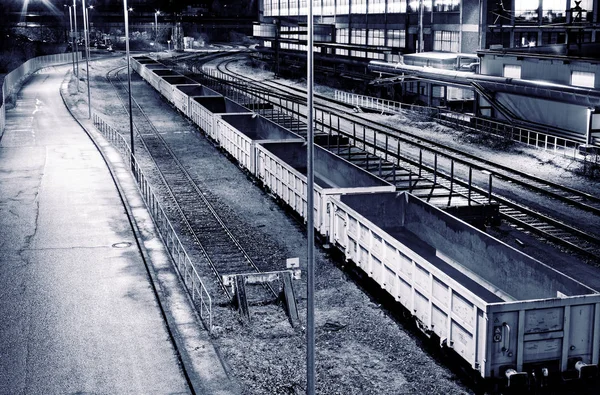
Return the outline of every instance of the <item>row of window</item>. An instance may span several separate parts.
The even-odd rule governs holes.
[[[387,30],[387,35],[385,29],[354,29],[342,28],[336,30],[336,38],[335,42],[339,44],[347,44],[377,46],[385,46],[393,48],[405,48],[406,44],[406,34],[405,30]],[[453,31],[434,31],[434,36],[433,49],[436,51],[460,52],[459,32]],[[289,39],[299,39],[301,34],[298,27],[288,28],[282,26],[282,36]],[[274,37],[271,27],[267,25],[267,29],[263,29],[258,26],[254,26],[254,33],[256,37]]]
[[[352,29],[352,34],[348,28],[342,28],[340,29],[336,29],[336,43],[341,44],[351,44],[377,46],[385,46],[395,48],[404,48],[406,43],[406,35],[404,30],[387,30],[387,37],[385,29]]]
[[[313,15],[332,15],[402,13],[411,12],[419,12],[420,0],[397,0],[393,1],[379,0],[313,0]],[[264,0],[264,16],[290,16],[307,15],[308,11],[307,4],[307,0]],[[422,0],[424,12],[458,12],[460,9],[460,0]]]
[[[594,88],[595,84],[595,73],[591,72],[577,71],[571,71],[571,85],[581,87]],[[510,65],[508,64],[503,66],[503,76],[507,78],[512,78],[521,79],[521,65]]]
[[[385,30],[381,29],[353,29],[348,42],[349,33],[349,29],[345,28],[336,30],[336,42],[342,44],[347,44],[347,43],[359,45],[384,46],[395,48],[405,48],[406,44],[406,34],[405,30],[387,30],[387,39],[385,35]],[[437,51],[460,52],[460,33],[456,31],[434,31],[434,35],[433,50]]]
[[[495,23],[504,24],[508,24],[511,18],[511,11],[514,15],[515,21],[519,23],[538,23],[540,16],[539,10],[541,13],[542,23],[565,23],[570,8],[580,7],[572,12],[572,21],[575,22],[581,21],[582,22],[587,20],[588,16],[592,16],[594,0],[584,0],[578,1],[564,0],[514,0],[514,10],[499,8],[496,14],[502,21]]]
[[[522,23],[537,23],[540,17],[538,10],[540,8],[542,23],[565,23],[567,10],[575,6],[579,6],[572,14],[572,21],[585,21],[592,15],[594,0],[582,0],[576,3],[571,0],[514,0],[514,7],[505,8],[501,1],[493,14],[494,24],[508,24],[514,15],[515,21]],[[379,0],[313,0],[313,15],[375,14],[419,12],[420,0],[399,0],[393,1]],[[264,0],[264,16],[291,16],[308,15],[308,0]],[[424,12],[458,12],[460,8],[460,0],[422,0]]]

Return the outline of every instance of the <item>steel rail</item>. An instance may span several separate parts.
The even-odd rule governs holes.
[[[375,129],[374,125],[379,128],[378,132],[385,133],[389,131],[389,136],[399,139],[406,143],[412,144],[419,148],[426,149],[433,153],[480,171],[485,170],[490,172],[494,176],[521,186],[533,191],[548,195],[553,198],[594,214],[600,216],[600,197],[541,178],[532,175],[492,161],[480,158],[473,154],[468,153],[456,148],[450,147],[427,138],[415,135],[403,129],[395,129],[384,123],[362,119],[351,114],[347,118],[336,114],[341,119],[352,122],[362,126]],[[223,62],[226,71],[255,84],[262,83],[277,84],[272,81],[259,81],[230,70],[228,66],[238,59],[232,59]],[[279,87],[305,94],[305,90],[283,84],[278,84]],[[339,111],[338,107],[325,106]],[[452,155],[457,155],[467,158],[467,160]],[[324,100],[329,100],[324,96],[320,96]],[[271,95],[277,92],[270,91]],[[339,101],[328,99],[337,103]],[[398,132],[405,135],[401,137]],[[323,126],[331,126],[323,123]],[[443,151],[449,151],[451,155]]]
[[[548,229],[549,226],[561,229],[565,232],[573,234],[582,239],[593,243],[600,246],[600,239],[591,234],[587,233],[537,212],[533,210],[527,209],[497,195],[493,195],[494,199],[503,201],[501,203],[514,209],[524,209],[519,215],[526,215],[535,217],[542,222],[542,228],[539,226],[525,225],[523,221],[514,216],[510,216],[504,209],[502,213],[503,218],[511,221],[520,226],[525,227],[541,236],[570,248],[573,248],[586,256],[594,259],[598,259],[598,251],[594,249],[592,251],[584,246],[578,246],[570,240],[566,240],[564,236],[560,238],[542,229]],[[419,144],[400,136],[389,133],[387,135],[396,139],[404,141],[418,146]],[[340,130],[335,130],[339,134],[344,135],[355,142],[357,137]],[[333,126],[321,120],[316,123],[329,129],[331,133]],[[395,152],[391,151],[386,146],[383,151],[386,157],[395,155]],[[337,115],[341,119],[355,123],[353,118]],[[448,155],[444,155],[450,158],[468,165],[470,162],[454,158]],[[373,147],[375,153],[383,148],[372,144],[368,144]],[[579,206],[577,200],[567,199],[575,206]],[[537,191],[547,194],[551,194],[545,188]],[[301,118],[305,118],[304,114],[298,111],[296,115]],[[269,94],[275,96],[278,94],[271,91]],[[570,193],[579,191],[566,189]],[[421,147],[430,150],[432,149],[424,145]],[[593,206],[586,205],[586,207],[592,207],[588,210],[594,210]],[[383,125],[386,129],[391,129],[388,125]],[[383,131],[378,131],[384,135],[387,134]],[[460,181],[456,178],[454,178],[455,183]],[[567,198],[561,197],[557,199],[563,200]],[[474,166],[477,168],[485,169],[486,168]],[[438,169],[437,174],[442,175]],[[277,105],[276,101],[271,104]],[[530,186],[528,183],[523,186]],[[372,130],[377,133],[375,129]]]
[[[201,190],[189,173],[183,166],[179,160],[149,119],[137,101],[134,100],[135,106],[134,110],[142,117],[142,121],[148,128],[142,128],[146,131],[151,130],[153,134],[170,156],[170,158],[176,165],[183,176],[207,209],[223,230],[227,236],[243,257],[248,265],[253,268],[256,272],[260,273],[261,271],[256,264],[240,244],[231,231],[220,217],[212,205],[205,196],[206,192]],[[168,176],[164,172],[155,157],[152,153],[152,149],[146,139],[152,136],[140,132],[140,127],[136,125],[139,137],[155,165],[160,175],[161,180],[166,187],[172,200],[175,204],[186,227],[199,247],[202,254],[217,277],[221,287],[229,299],[233,299],[228,287],[223,284],[222,274],[217,265],[200,239],[192,224],[185,213],[186,209],[179,202],[180,196],[173,190],[171,185],[167,180]],[[277,294],[271,286],[267,283],[267,287],[272,295],[277,297]],[[120,89],[113,84],[118,93]],[[160,161],[163,165],[165,161]],[[137,122],[140,122],[139,116]]]

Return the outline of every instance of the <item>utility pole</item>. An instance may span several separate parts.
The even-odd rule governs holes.
[[[314,313],[314,145],[313,104],[313,79],[314,75],[313,68],[314,63],[313,24],[313,0],[308,0],[307,37],[307,133],[307,236],[308,240],[307,261],[307,373],[307,395],[315,395],[315,380],[316,376],[315,361],[315,336]]]

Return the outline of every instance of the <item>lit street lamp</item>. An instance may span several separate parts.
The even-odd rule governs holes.
[[[167,40],[168,46],[168,50],[170,53],[170,46],[171,40]]]

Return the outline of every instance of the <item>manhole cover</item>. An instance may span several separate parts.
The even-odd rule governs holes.
[[[120,242],[112,245],[113,248],[126,248],[131,246],[133,244],[129,242]]]

